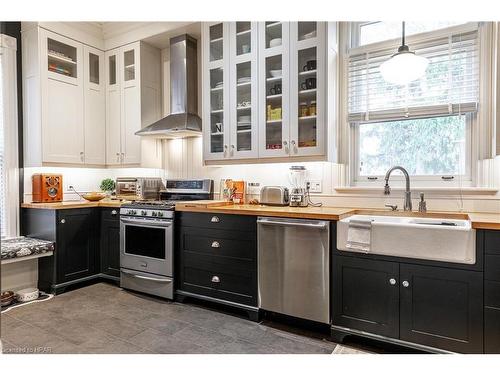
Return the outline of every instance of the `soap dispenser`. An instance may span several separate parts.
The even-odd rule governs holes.
[[[426,201],[424,199],[424,193],[422,192],[421,191],[420,196],[419,208],[418,211],[421,212],[426,212],[427,210],[426,205]]]

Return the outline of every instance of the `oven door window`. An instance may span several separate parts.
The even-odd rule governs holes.
[[[125,253],[133,255],[142,256],[164,260],[166,255],[166,228],[126,225],[125,228]]]

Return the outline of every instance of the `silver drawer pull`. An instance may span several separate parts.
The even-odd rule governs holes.
[[[117,211],[116,210],[112,210],[111,213],[111,215],[116,215],[117,213]]]
[[[396,283],[396,279],[394,278],[390,278],[389,281],[390,285],[395,285]]]
[[[64,218],[60,220],[61,225],[62,224],[65,224],[66,222],[66,218],[65,220]]]
[[[403,287],[408,288],[409,286],[409,282],[405,280],[405,281],[402,282]]]
[[[211,280],[213,283],[220,283],[220,278],[217,276],[213,276]]]
[[[220,248],[220,243],[217,241],[213,241],[211,245],[212,248]]]
[[[218,223],[220,220],[218,216],[212,216],[211,220],[209,220],[213,223]]]

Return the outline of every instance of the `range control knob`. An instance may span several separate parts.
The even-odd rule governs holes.
[[[147,216],[147,211],[143,210],[141,211],[141,215],[146,216]]]
[[[158,217],[163,217],[164,215],[164,213],[160,211],[158,213]]]
[[[155,217],[157,216],[157,212],[153,211],[152,212],[152,216]]]

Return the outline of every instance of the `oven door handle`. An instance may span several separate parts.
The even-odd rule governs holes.
[[[122,217],[121,219],[120,217],[121,222],[125,224],[129,224],[142,225],[154,227],[167,227],[172,226],[173,223],[172,220],[158,221],[152,221],[144,219],[136,219],[138,218],[130,219],[126,218]]]
[[[155,278],[141,275],[130,271],[124,270],[122,268],[121,272],[125,274],[129,275],[136,278],[145,280],[158,282],[167,283],[171,283],[172,281],[172,279],[162,278]]]

